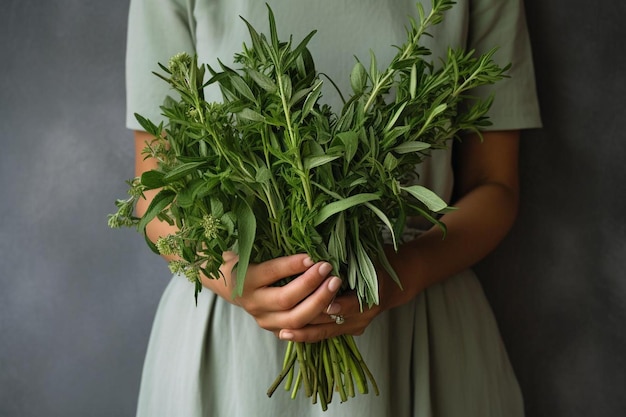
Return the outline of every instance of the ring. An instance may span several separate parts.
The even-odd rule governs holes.
[[[338,324],[342,324],[345,322],[345,318],[341,315],[330,315],[330,318],[335,320],[335,323]]]

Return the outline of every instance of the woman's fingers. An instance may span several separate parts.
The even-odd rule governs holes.
[[[318,291],[323,283],[327,278],[333,267],[328,262],[321,262],[316,264],[284,286],[267,288],[263,295],[276,310],[288,310],[293,308],[297,305],[306,301],[307,304],[314,303],[323,303],[325,299],[329,303],[332,298],[324,297],[325,291]],[[334,286],[340,286],[341,282],[338,278],[332,281]],[[310,301],[307,297],[311,296],[317,291],[319,292]],[[333,289],[333,295],[337,291]]]
[[[380,307],[375,305],[370,308],[364,305],[362,311],[355,293],[352,291],[336,297],[327,307],[324,311],[312,320],[305,327],[284,327],[276,334],[280,339],[300,342],[306,342],[311,343],[337,336],[345,334],[355,335],[359,335],[363,333],[369,324],[380,312]]]
[[[235,301],[255,318],[260,327],[269,330],[276,331],[281,328],[290,327],[302,327],[308,324],[325,310],[335,296],[341,285],[341,279],[334,277],[328,277],[333,267],[327,262],[319,262],[314,264],[308,256],[303,254],[278,258],[258,264],[251,264],[248,269],[243,294]],[[273,286],[276,282],[289,277],[294,277],[290,282],[282,286]]]
[[[248,269],[248,273],[246,277],[247,283],[257,288],[269,286],[284,278],[301,274],[315,264],[307,254],[298,254],[296,255],[286,256],[273,259],[257,264],[251,264]]]
[[[362,335],[374,316],[368,312],[365,312],[350,316],[346,316],[342,319],[345,320],[339,324],[334,320],[325,323],[308,325],[302,328],[292,329],[287,328],[281,329],[278,333],[278,337],[283,340],[302,342],[313,343],[333,337],[346,334],[358,336],[356,335]]]
[[[264,291],[259,291],[261,299],[264,303],[270,301],[261,307],[266,309],[266,313],[253,314],[261,328],[274,331],[283,328],[298,328],[303,327],[310,323],[324,311],[335,296],[341,285],[341,280],[334,276],[325,278],[324,274],[328,270],[321,265],[316,265],[295,280],[283,287],[268,288]]]
[[[281,317],[282,321],[281,328],[300,328],[305,326],[310,323],[324,311],[334,298],[341,285],[341,280],[337,277],[333,276],[328,278],[311,293],[308,295],[292,308],[286,311],[285,317]]]

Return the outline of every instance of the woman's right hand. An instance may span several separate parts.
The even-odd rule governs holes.
[[[224,279],[203,279],[204,285],[226,300],[243,308],[254,318],[259,326],[276,334],[283,328],[298,329],[317,321],[322,317],[327,317],[326,310],[334,298],[341,285],[341,280],[337,277],[328,275],[333,267],[327,262],[314,263],[306,254],[300,254],[281,257],[257,264],[250,264],[246,276],[243,290],[241,295],[234,294],[236,275],[233,270],[238,258],[235,253],[227,252],[224,256],[224,263],[221,269]],[[271,285],[284,278],[298,276],[285,286],[277,287]]]

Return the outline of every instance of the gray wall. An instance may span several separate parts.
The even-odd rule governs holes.
[[[163,264],[151,254],[133,231],[109,231],[105,215],[115,209],[111,203],[126,191],[122,180],[132,176],[132,145],[130,133],[123,128],[124,98],[123,69],[127,0],[2,0],[0,22],[0,416],[131,416],[134,410],[142,362],[154,310],[169,276]],[[626,299],[625,195],[626,115],[624,110],[626,59],[624,51],[626,3],[616,0],[588,4],[577,0],[527,1],[545,129],[525,133],[522,147],[523,201],[518,225],[495,254],[478,266],[525,393],[529,417],[626,416],[626,338],[624,330]]]

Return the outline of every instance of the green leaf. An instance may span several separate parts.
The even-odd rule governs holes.
[[[266,2],[266,6],[268,10],[268,16],[270,29],[270,33],[273,49],[278,50],[279,45],[279,41],[277,31],[276,23],[274,15],[272,10],[270,6]]]
[[[284,74],[280,76],[282,87],[282,91],[284,95],[286,101],[288,102],[291,100],[292,94],[292,83],[291,79],[288,75]]]
[[[205,162],[191,162],[189,163],[185,163],[177,166],[173,169],[167,173],[165,175],[163,179],[167,184],[185,177],[186,176],[197,171],[201,166],[205,164]]]
[[[384,132],[389,132],[394,126],[394,125],[398,119],[401,115],[408,103],[407,101],[404,101],[395,112],[394,114],[389,120],[387,124],[384,129]]]
[[[338,139],[340,139],[344,146],[345,152],[345,159],[348,163],[352,160],[355,155],[358,148],[359,139],[357,133],[352,131],[345,131],[347,132],[342,132],[336,135]]]
[[[387,153],[385,156],[383,163],[384,168],[388,171],[392,171],[396,169],[397,168],[399,163],[397,158],[391,153]]]
[[[355,241],[356,247],[356,255],[361,281],[363,281],[368,292],[366,298],[369,308],[374,304],[379,304],[379,298],[377,276],[375,268],[370,258],[364,248],[360,240]]]
[[[389,219],[384,213],[384,212],[371,203],[365,203],[365,206],[372,210],[376,215],[387,227],[391,234],[394,248],[397,252],[398,247],[397,246],[397,241],[395,233],[392,225]]]
[[[265,117],[257,112],[253,110],[248,108],[245,108],[241,110],[241,111],[237,113],[237,116],[243,119],[244,119],[257,122],[263,122],[265,121]]]
[[[162,125],[157,126],[149,120],[142,116],[137,113],[134,113],[135,118],[144,130],[149,133],[155,137],[160,137],[162,130]]]
[[[224,208],[222,203],[219,199],[215,198],[210,198],[211,211],[211,215],[216,218],[220,218],[224,216]]]
[[[332,216],[340,212],[342,212],[352,207],[371,201],[380,199],[380,195],[372,193],[363,193],[361,194],[357,194],[341,200],[333,202],[325,206],[321,209],[315,219],[315,226],[319,225]]]
[[[322,155],[318,156],[313,156],[304,158],[304,169],[309,170],[321,166],[339,158],[339,155]]]
[[[391,277],[395,283],[399,286],[399,288],[403,290],[403,287],[400,279],[396,272],[390,263],[380,242],[376,242],[378,243],[378,261],[383,267]]]
[[[330,239],[328,245],[328,250],[332,257],[336,258],[340,262],[345,263],[347,259],[346,238],[346,230],[345,217],[344,213],[340,213],[335,224],[333,233],[330,234]]]
[[[370,50],[370,77],[371,77],[373,81],[372,81],[375,85],[378,81],[378,73],[377,62],[376,57],[373,51],[374,50]]]
[[[163,180],[165,175],[163,172],[154,170],[144,172],[141,176],[141,184],[148,189],[154,189],[163,187],[167,183]]]
[[[234,75],[230,77],[231,84],[235,89],[236,91],[251,102],[256,103],[256,98],[250,88],[242,77],[238,75]]]
[[[437,213],[442,211],[448,208],[447,203],[437,195],[437,194],[425,187],[420,185],[412,185],[414,186],[403,187],[399,187],[408,193],[421,202],[430,210]]]
[[[412,66],[410,76],[410,82],[409,91],[411,99],[415,99],[417,92],[417,67],[415,63]]]
[[[265,166],[261,166],[256,170],[255,181],[262,184],[267,183],[270,179],[272,175],[270,170]]]
[[[245,70],[248,74],[256,84],[270,94],[274,94],[277,90],[277,86],[271,78],[266,75],[259,72],[250,68]]]
[[[350,288],[355,289],[357,282],[357,264],[354,247],[348,253],[348,282]],[[359,297],[359,301],[361,304],[361,300]]]
[[[237,219],[238,237],[238,261],[236,267],[236,283],[233,296],[241,296],[243,292],[244,283],[251,256],[253,246],[256,235],[256,219],[252,210],[247,201],[240,199],[235,209],[235,214]]]
[[[139,222],[138,227],[139,230],[145,230],[147,224],[151,221],[165,209],[168,205],[172,203],[176,195],[176,193],[170,190],[162,190],[153,198],[146,212]]]
[[[317,31],[315,29],[311,32],[293,49],[292,54],[292,60],[296,59],[296,58],[302,54],[304,54],[304,51],[307,46],[307,45],[311,38],[315,35]],[[286,63],[287,66],[291,65],[291,61]]]
[[[313,108],[319,98],[321,94],[321,90],[323,83],[320,79],[314,87],[312,91],[308,95],[304,103],[302,111],[302,118],[306,117],[310,112]]]
[[[409,142],[405,142],[393,148],[393,151],[399,154],[413,153],[423,151],[430,148],[432,146],[427,143],[419,141],[411,141]]]
[[[361,62],[357,61],[352,70],[350,76],[350,80],[351,86],[355,94],[362,94],[367,82],[367,73],[365,68]]]
[[[205,186],[206,181],[200,177],[189,182],[186,187],[178,192],[178,196],[177,201],[179,206],[183,208],[189,208],[193,206],[197,195],[201,188]]]

